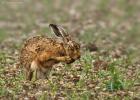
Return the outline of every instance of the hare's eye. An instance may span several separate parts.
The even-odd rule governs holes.
[[[76,49],[80,49],[80,45],[76,45],[75,47]]]
[[[75,49],[71,46],[70,45],[68,49],[72,51]]]

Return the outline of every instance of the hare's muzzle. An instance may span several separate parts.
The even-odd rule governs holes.
[[[73,59],[69,62],[72,63],[76,60],[80,59],[81,56],[79,56],[81,55],[77,56],[75,58],[71,58]]]
[[[72,59],[68,62],[66,63],[69,64],[70,64],[74,62],[75,60],[76,59]]]
[[[80,53],[76,55],[72,58],[75,60],[80,59],[81,56]]]
[[[77,58],[78,59],[82,58],[81,57],[80,54]]]

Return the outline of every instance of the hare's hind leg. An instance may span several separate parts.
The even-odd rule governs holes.
[[[33,76],[33,72],[29,69],[25,69],[25,74],[26,80],[32,81],[31,80]]]
[[[38,66],[38,65],[36,61],[32,61],[31,65],[31,69],[32,77],[35,79],[33,80],[37,80],[38,76],[37,78]]]

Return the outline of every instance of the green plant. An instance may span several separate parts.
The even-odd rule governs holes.
[[[82,33],[79,38],[80,39],[82,39],[80,40],[86,43],[89,43],[97,40],[97,38],[92,38],[96,36],[95,35],[94,33],[96,29],[92,28],[85,30],[83,35]]]
[[[89,91],[84,91],[81,96],[81,100],[90,100],[91,94],[91,92]]]
[[[6,38],[7,34],[5,30],[4,29],[0,29],[0,41],[4,40]]]
[[[49,98],[48,93],[49,92],[44,92],[43,95],[40,96],[39,100],[45,100]]]
[[[117,66],[115,66],[115,63],[111,63],[113,64],[110,64],[109,69],[111,78],[106,84],[106,86],[107,90],[112,91],[117,90],[124,89],[125,83],[124,85],[123,76],[122,78],[121,74],[117,68]]]
[[[2,52],[0,52],[0,61],[2,62],[6,62],[6,54]]]
[[[91,69],[93,65],[92,64],[93,56],[89,53],[91,52],[86,51],[85,53],[81,58],[81,63],[83,66],[82,76],[83,75],[85,75],[85,78],[89,76],[88,74]]]
[[[0,87],[0,96],[3,96],[8,94],[8,90],[7,92],[6,88]]]
[[[111,0],[100,0],[98,7],[100,11],[101,10],[103,12],[107,12],[107,7],[110,1]]]

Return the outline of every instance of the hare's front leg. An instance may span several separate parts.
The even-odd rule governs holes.
[[[71,61],[71,58],[68,56],[62,56],[60,57],[53,57],[52,59],[56,60],[60,62],[66,62]]]
[[[46,60],[46,61],[51,59],[61,62],[67,62],[71,61],[71,58],[68,56],[54,56],[46,54],[42,54],[41,56],[40,54],[39,61],[42,62],[45,60]]]
[[[45,59],[45,61],[50,60],[55,60],[61,62],[66,62],[71,61],[71,58],[68,56],[53,56],[46,54],[42,54],[39,58],[39,59],[40,62],[44,62]]]
[[[33,72],[29,69],[25,69],[25,74],[26,80],[30,80],[31,81],[33,74]]]

